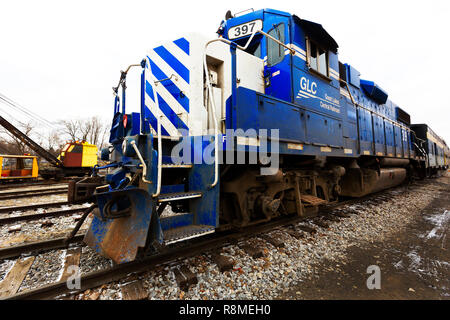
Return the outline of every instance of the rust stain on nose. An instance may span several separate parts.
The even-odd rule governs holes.
[[[94,226],[94,220],[84,240],[84,242],[88,245],[104,256],[108,257],[118,264],[135,260],[139,249],[145,247],[151,219],[152,212],[151,199],[148,193],[139,189],[119,191],[122,193],[127,193],[131,200],[130,216],[102,221],[96,216]]]

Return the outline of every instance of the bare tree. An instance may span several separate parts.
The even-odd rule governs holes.
[[[47,140],[48,151],[54,155],[58,155],[60,152],[65,143],[65,141],[61,139],[60,134],[58,131],[54,130],[50,132],[48,132],[46,136]]]
[[[102,131],[102,133],[101,137],[100,142],[97,146],[98,146],[100,150],[105,147],[108,143],[110,141],[105,141],[105,140],[108,136],[109,130],[110,132],[110,127],[107,125],[105,125]]]
[[[91,118],[76,119],[66,120],[59,121],[62,127],[62,133],[68,136],[72,141],[78,140],[82,140],[97,145],[99,149],[103,147],[107,133],[109,130],[109,123],[104,121],[100,117],[95,116]]]
[[[20,154],[30,153],[32,152],[27,145],[22,142],[19,138],[13,135],[8,131],[1,126],[1,131],[5,137],[10,137],[5,139],[5,140],[9,146],[8,148],[9,153],[17,154],[22,155]],[[31,121],[25,123],[19,121],[18,124],[19,130],[23,132],[26,135],[30,137],[34,132],[35,124]]]
[[[62,120],[59,122],[62,126],[63,130],[62,128],[63,133],[68,135],[69,136],[71,140],[76,141],[80,133],[80,120],[72,119],[69,120]]]

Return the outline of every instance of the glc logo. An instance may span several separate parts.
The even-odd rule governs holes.
[[[317,91],[317,85],[315,82],[311,81],[305,77],[302,77],[300,81],[300,86],[302,90],[312,94],[315,95],[316,95]]]

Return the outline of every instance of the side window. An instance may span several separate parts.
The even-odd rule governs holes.
[[[261,57],[261,41],[259,41],[254,44],[252,44],[247,48],[246,52],[259,58]]]
[[[309,67],[314,70],[328,77],[329,76],[328,71],[329,70],[328,51],[317,44],[313,41],[308,39],[307,42]]]
[[[75,145],[72,151],[70,152],[75,153],[82,153],[83,149],[84,148],[80,145]]]
[[[33,159],[24,159],[24,169],[32,169],[33,161]]]
[[[279,44],[268,37],[267,42],[267,63],[269,67],[275,65],[283,60],[285,55],[284,51],[284,47]],[[268,32],[269,35],[279,40],[280,42],[285,43],[285,27],[284,23],[280,23]]]

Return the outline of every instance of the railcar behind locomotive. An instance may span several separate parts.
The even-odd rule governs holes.
[[[114,109],[109,148],[102,151],[102,158],[108,162],[108,174],[101,178],[95,170],[92,177],[73,185],[69,196],[72,200],[85,199],[93,190],[97,210],[84,241],[99,253],[119,263],[135,260],[142,253],[148,254],[161,247],[230,228],[240,228],[288,215],[308,216],[316,214],[320,205],[337,201],[342,196],[359,197],[397,185],[414,176],[435,173],[448,167],[448,163],[442,162],[445,143],[435,135],[424,134],[419,127],[411,126],[409,114],[388,98],[388,93],[373,81],[362,79],[356,67],[339,62],[338,44],[321,25],[281,11],[265,9],[234,17],[228,12],[218,31],[219,37],[211,40],[198,34],[190,34],[158,46],[148,52],[140,64],[131,65],[121,76],[118,86],[114,88]],[[125,106],[126,77],[129,68],[142,68],[140,113],[127,113]]]

